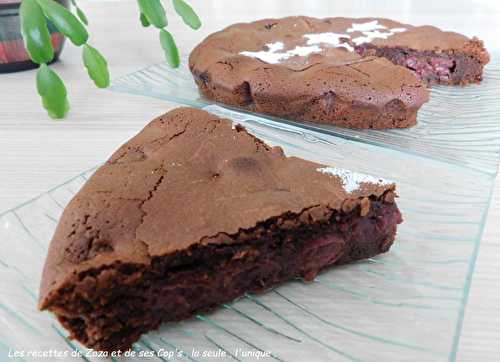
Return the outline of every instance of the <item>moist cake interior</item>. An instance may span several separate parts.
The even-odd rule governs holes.
[[[78,283],[61,291],[53,308],[60,321],[71,333],[72,337],[97,350],[127,349],[145,332],[156,328],[163,322],[175,321],[187,318],[197,313],[211,310],[222,303],[231,301],[247,292],[259,292],[294,277],[312,280],[319,271],[332,264],[341,264],[374,256],[389,249],[394,239],[397,225],[402,220],[396,204],[384,201],[385,196],[371,201],[370,211],[365,216],[360,216],[362,205],[349,212],[334,212],[328,221],[312,224],[300,222],[308,214],[298,215],[288,214],[268,220],[254,228],[231,236],[234,242],[227,245],[198,245],[178,254],[154,259],[150,268],[129,264],[118,264],[111,268],[98,268],[81,275]],[[94,284],[98,290],[90,294],[84,285]]]
[[[478,59],[472,55],[463,52],[445,51],[418,51],[405,48],[391,47],[380,47],[370,44],[364,44],[355,48],[357,52],[363,56],[372,56],[383,57],[398,65],[403,66],[414,72],[417,76],[428,84],[460,84],[477,83],[481,81],[484,64]],[[478,45],[478,52],[480,49],[480,45]]]

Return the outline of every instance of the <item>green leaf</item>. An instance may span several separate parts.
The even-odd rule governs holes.
[[[94,82],[97,87],[101,88],[105,88],[109,86],[110,81],[110,77],[106,60],[96,49],[87,44],[83,45],[83,60],[84,64],[87,69],[89,76]]]
[[[70,39],[75,45],[79,46],[85,43],[88,39],[88,33],[84,25],[66,8],[53,0],[37,0],[38,4],[42,7],[43,11],[49,20],[51,20],[60,32]]]
[[[141,12],[140,17],[140,21],[143,27],[149,27],[151,25],[148,20],[146,16]]]
[[[160,0],[137,0],[138,2],[141,13],[145,16],[149,23],[160,29],[166,27],[168,23],[166,17],[165,10]]]
[[[80,7],[76,7],[76,12],[78,17],[83,24],[88,25],[88,20],[85,14]]]
[[[76,11],[76,13],[78,17],[82,23],[88,26],[88,20],[85,14],[81,8],[78,5],[75,0],[71,0],[71,4],[75,7]]]
[[[160,42],[165,54],[166,59],[172,68],[177,68],[180,64],[180,58],[178,49],[172,36],[167,30],[161,29],[160,32]]]
[[[67,92],[64,83],[58,75],[45,64],[42,63],[37,73],[37,89],[39,94],[42,98],[42,103],[44,107],[48,112],[49,116],[53,118],[62,118],[66,116],[69,110],[69,103],[67,97]]]
[[[46,19],[41,8],[35,0],[23,0],[20,9],[21,30],[24,41],[25,47],[32,61],[38,64],[47,63],[51,61],[54,56],[54,52],[51,41],[51,37],[47,25]]]
[[[188,4],[183,0],[173,0],[174,9],[182,18],[185,23],[192,28],[196,30],[201,27],[201,22],[198,16],[189,4]]]

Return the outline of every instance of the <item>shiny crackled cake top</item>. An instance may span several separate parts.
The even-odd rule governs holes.
[[[357,61],[361,58],[355,51],[356,47],[366,44],[372,44],[378,46],[410,48],[416,50],[457,49],[462,47],[470,40],[461,34],[443,31],[433,26],[414,26],[383,18],[332,18],[320,19],[305,17],[289,17],[280,19],[267,19],[250,23],[242,23],[233,25],[219,32],[212,35],[212,41],[216,40],[218,49],[227,52],[254,58],[270,64],[283,64],[293,69],[305,65],[320,61],[336,64],[343,64]]]
[[[297,158],[285,156],[280,148],[269,146],[229,121],[200,110],[189,108],[179,108],[154,120],[137,135],[117,150],[109,160],[96,171],[65,209],[50,246],[42,285],[41,300],[44,304],[47,296],[68,278],[80,272],[119,261],[141,264],[149,263],[151,258],[184,250],[195,244],[229,242],[223,238],[254,227],[263,221],[289,213],[299,214],[306,209],[315,208],[319,210],[318,217],[328,218],[328,210],[341,210],[345,202],[350,202],[373,196],[379,197],[395,188],[393,183],[351,173]]]
[[[406,27],[389,27],[379,22],[379,20],[368,20],[370,21],[354,22],[343,32],[338,32],[328,31],[316,33],[307,33],[301,35],[304,45],[300,45],[300,34],[298,37],[298,43],[292,48],[285,50],[285,45],[283,41],[278,41],[265,44],[264,50],[256,51],[243,51],[239,54],[257,58],[265,62],[273,64],[282,62],[293,57],[301,57],[316,53],[327,52],[329,48],[341,48],[351,52],[355,50],[354,46],[369,43],[376,39],[387,39],[396,34],[407,31]]]

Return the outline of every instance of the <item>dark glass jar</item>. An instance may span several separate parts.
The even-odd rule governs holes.
[[[19,14],[20,0],[0,0],[0,73],[19,71],[38,67],[38,65],[32,62],[29,58],[24,46],[20,29],[20,19]],[[55,61],[59,58],[65,39],[63,35],[59,33],[52,23],[48,22],[48,26],[51,37],[55,55],[53,61]],[[66,7],[70,6],[68,0],[59,0],[57,1]]]

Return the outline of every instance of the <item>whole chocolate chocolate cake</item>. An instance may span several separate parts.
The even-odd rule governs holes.
[[[180,320],[230,301],[248,291],[261,291],[294,277],[310,280],[325,267],[370,257],[388,251],[395,238],[397,224],[402,221],[395,199],[395,186],[392,182],[323,165],[284,155],[280,147],[270,147],[250,134],[242,127],[203,111],[189,108],[178,108],[156,119],[114,153],[108,161],[97,170],[64,210],[50,246],[41,283],[40,308],[52,311],[74,339],[91,348],[108,351],[129,348],[143,333],[156,328],[163,322]]]
[[[431,83],[462,84],[481,81],[483,67],[490,59],[480,40],[428,26],[416,27],[386,19],[374,18],[329,18],[290,17],[281,19],[267,19],[250,23],[236,24],[209,36],[192,51],[189,61],[190,69],[201,92],[207,97],[216,101],[258,112],[301,121],[308,121],[357,128],[400,128],[415,125],[417,110],[428,100],[429,93],[425,85]]]

